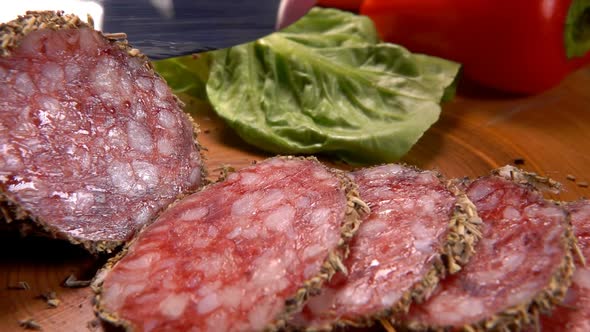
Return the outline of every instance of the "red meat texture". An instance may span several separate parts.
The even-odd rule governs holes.
[[[274,158],[232,174],[224,181],[185,198],[168,210],[143,232],[124,258],[116,264],[104,281],[102,303],[107,311],[114,312],[140,330],[211,331],[242,331],[259,330],[271,323],[285,310],[285,300],[292,298],[305,281],[319,274],[321,267],[329,253],[339,246],[341,227],[347,206],[347,199],[339,178],[318,163],[309,160]]]
[[[359,187],[360,197],[371,207],[371,213],[364,220],[351,243],[350,255],[344,262],[349,274],[345,277],[335,277],[322,291],[321,295],[311,298],[301,315],[297,316],[292,324],[311,328],[318,328],[335,323],[339,320],[358,320],[365,316],[371,316],[392,308],[415,285],[421,281],[440,259],[440,252],[448,233],[448,226],[456,198],[440,180],[434,172],[417,170],[398,165],[392,164],[357,171],[352,174]]]
[[[191,121],[182,111],[166,83],[149,68],[145,59],[128,55],[126,51],[89,28],[56,30],[46,29],[29,33],[11,55],[0,59],[0,148],[0,187],[9,200],[15,202],[51,229],[82,241],[123,241],[182,193],[199,187],[201,183],[201,161]]]
[[[584,266],[578,261],[573,277],[571,286],[562,304],[558,305],[556,309],[549,315],[541,317],[541,331],[562,331],[583,332],[590,331],[590,267]],[[590,262],[590,201],[586,200],[570,203],[566,206],[570,213],[574,232],[577,238],[579,247],[587,264]]]
[[[476,206],[479,214],[483,221],[483,236],[476,248],[476,252],[460,273],[448,277],[441,282],[436,294],[423,304],[412,307],[409,316],[410,320],[421,322],[430,326],[445,326],[458,327],[476,323],[511,307],[529,302],[545,288],[567,253],[567,249],[562,238],[566,229],[566,211],[555,204],[544,200],[540,194],[526,186],[521,185],[497,176],[493,176],[474,181],[468,189],[467,194]]]

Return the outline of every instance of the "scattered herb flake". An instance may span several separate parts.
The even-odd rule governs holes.
[[[219,173],[218,181],[221,181],[225,179],[232,173],[236,171],[236,169],[232,166],[224,164],[220,167],[215,169],[214,171],[218,171]]]
[[[40,330],[42,329],[40,324],[35,321],[34,319],[30,318],[27,319],[18,321],[19,325],[20,326],[25,329],[30,330]]]
[[[580,187],[586,188],[590,186],[589,185],[588,182],[579,182],[576,184]]]
[[[567,180],[574,181],[576,181],[576,177],[574,175],[568,174],[566,176]]]
[[[515,158],[513,162],[516,165],[524,165],[525,163],[525,159],[523,158]]]
[[[57,308],[61,302],[59,299],[55,298],[56,299],[49,299],[47,300],[47,304],[52,308]]]
[[[16,285],[12,285],[7,287],[8,289],[15,290],[30,290],[30,288],[29,284],[25,281],[19,281]]]
[[[67,277],[63,284],[64,287],[73,288],[80,288],[87,287],[91,284],[91,280],[79,280],[72,274]]]
[[[97,319],[95,319],[88,322],[87,325],[88,330],[93,331],[97,331],[100,325],[100,321]]]
[[[62,301],[57,298],[56,292],[52,291],[48,291],[40,295],[41,298],[45,300],[48,306],[52,308],[57,308],[61,302]]]

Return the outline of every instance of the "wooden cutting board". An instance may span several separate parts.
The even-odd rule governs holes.
[[[403,161],[422,168],[439,170],[448,177],[480,176],[486,174],[493,168],[507,164],[515,164],[527,170],[551,177],[563,184],[563,192],[551,198],[563,200],[573,200],[590,195],[590,141],[590,67],[573,74],[558,87],[537,96],[519,97],[492,92],[466,84],[460,87],[459,95],[451,102],[444,105],[440,121],[429,130]],[[19,331],[19,320],[33,319],[46,331],[84,331],[102,329],[90,323],[94,320],[91,301],[92,295],[90,288],[63,288],[61,283],[71,274],[80,279],[90,279],[103,262],[66,243],[44,239],[21,239],[11,234],[0,234],[0,331]],[[201,126],[200,140],[205,149],[206,164],[211,178],[215,178],[225,165],[238,169],[258,160],[271,156],[245,144],[215,116],[207,106],[190,101],[187,108]],[[50,308],[40,294],[54,291],[60,301],[58,308]],[[19,282],[26,282],[30,289],[18,289]]]

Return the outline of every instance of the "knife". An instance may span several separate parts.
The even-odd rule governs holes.
[[[10,21],[28,10],[62,10],[67,13],[73,13],[84,19],[91,14],[96,29],[108,33],[122,32],[126,34],[130,44],[152,59],[160,59],[229,47],[255,40],[278,30],[292,23],[302,16],[315,4],[315,0],[61,0],[57,1],[37,0],[19,0],[4,4],[0,16],[0,22]]]

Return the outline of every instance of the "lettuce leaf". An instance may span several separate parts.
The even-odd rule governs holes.
[[[155,67],[177,93],[187,93],[199,99],[209,100],[217,114],[247,142],[261,149],[278,154],[331,154],[353,164],[399,161],[438,118],[441,111],[440,102],[452,95],[455,80],[460,66],[456,63],[433,57],[411,53],[402,47],[380,42],[374,26],[369,18],[338,10],[314,8],[304,17],[286,29],[251,43],[205,54],[197,59],[185,57],[156,62]]]
[[[307,154],[326,153],[335,155],[350,163],[379,163],[399,160],[438,118],[441,111],[440,103],[447,88],[452,86],[460,66],[456,63],[430,56],[413,54],[400,46],[379,42],[374,26],[368,18],[332,9],[314,8],[304,17],[286,29],[254,42],[224,50],[213,52],[213,61],[206,92],[216,112],[247,142],[267,151],[282,154]]]
[[[203,101],[207,101],[206,88],[206,83],[209,75],[211,59],[210,53],[201,53],[203,54],[185,56],[156,61],[152,62],[156,71],[165,79],[175,94],[186,94]]]

